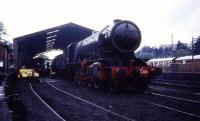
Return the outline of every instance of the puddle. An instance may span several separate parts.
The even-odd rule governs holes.
[[[3,85],[4,84],[0,83],[0,101],[4,99],[4,90]]]
[[[200,96],[200,93],[194,93],[192,94]]]

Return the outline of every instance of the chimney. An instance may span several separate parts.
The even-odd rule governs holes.
[[[116,19],[112,22],[117,23],[123,20],[120,19]]]

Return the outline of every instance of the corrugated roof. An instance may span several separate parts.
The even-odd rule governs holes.
[[[69,23],[67,24],[66,24],[58,26],[44,30],[26,35],[20,37],[14,38],[14,45],[17,43],[19,43],[19,49],[22,50],[26,50],[26,51],[29,55],[34,56],[39,53],[44,51],[48,50],[46,41],[49,40],[54,40],[55,42],[53,46],[54,49],[63,49],[67,46],[72,42],[84,39],[89,36],[90,36],[93,30],[73,23]],[[47,33],[52,33],[52,35],[50,34]],[[56,34],[55,32],[56,30]]]
[[[5,43],[0,41],[0,45],[3,46],[5,46]]]
[[[184,57],[180,57],[175,60],[191,60],[191,58],[192,60],[192,56],[182,56]],[[194,59],[200,59],[200,55],[195,55],[193,58]]]
[[[162,58],[152,59],[147,62],[158,61],[170,61],[171,59],[171,61],[176,57],[172,57],[168,58]]]
[[[153,62],[158,61],[169,61],[174,59],[177,60],[191,60],[192,59],[192,56],[190,55],[191,56],[187,56],[179,57],[175,59],[175,57],[166,58],[162,58],[152,59],[147,62],[150,62],[155,61]],[[200,55],[195,55],[193,58],[194,59],[200,59]]]
[[[21,64],[27,65],[24,63],[28,63],[31,62],[32,57],[33,57],[37,54],[42,52],[47,51],[51,49],[60,49],[64,50],[70,43],[82,40],[91,35],[91,34],[93,30],[73,23],[70,23],[59,26],[58,26],[44,30],[30,34],[15,38],[14,39],[13,43],[14,47],[14,62],[16,65]],[[22,57],[27,57],[29,60],[22,59],[24,58]],[[21,55],[23,56],[19,56],[19,52]],[[20,63],[17,62],[20,61]]]

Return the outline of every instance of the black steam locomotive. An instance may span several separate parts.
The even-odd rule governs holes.
[[[148,84],[153,76],[160,74],[161,70],[157,68],[148,66],[145,62],[135,57],[134,51],[138,48],[141,42],[141,34],[139,29],[136,24],[132,22],[124,20],[115,20],[113,25],[107,26],[100,32],[93,32],[92,35],[84,39],[84,40],[72,43],[64,50],[64,54],[58,56],[54,60],[52,64],[53,70],[58,74],[64,74],[68,77],[72,78],[80,83],[87,84],[90,88],[90,86],[94,86],[95,88],[99,88],[100,86],[104,87],[108,87],[109,91],[114,92],[121,88],[125,88],[129,86],[135,87],[138,91],[143,92],[147,88]]]

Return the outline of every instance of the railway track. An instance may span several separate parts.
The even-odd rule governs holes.
[[[190,108],[190,106],[195,106],[200,107],[200,101],[192,99],[188,99],[181,96],[173,96],[169,94],[165,94],[157,92],[151,90],[142,94],[132,94],[132,92],[127,94],[126,93],[122,94],[114,95],[109,95],[105,94],[108,92],[98,93],[102,90],[96,90],[91,88],[87,88],[76,84],[72,82],[68,83],[61,81],[57,83],[58,81],[54,80],[50,80],[46,79],[48,80],[44,80],[44,83],[35,84],[31,85],[33,89],[42,100],[46,102],[45,106],[48,107],[46,104],[50,107],[59,115],[65,120],[71,120],[70,115],[67,113],[71,111],[62,112],[56,104],[61,102],[56,100],[56,99],[49,102],[52,98],[60,98],[62,101],[62,103],[57,105],[60,105],[62,107],[69,103],[69,110],[74,110],[73,112],[77,113],[81,109],[71,109],[70,107],[74,105],[81,105],[82,110],[91,110],[89,108],[93,107],[92,110],[94,111],[87,114],[83,114],[86,116],[90,116],[95,114],[96,110],[102,112],[98,114],[101,118],[107,115],[111,115],[116,118],[114,119],[131,121],[140,120],[149,121],[153,121],[153,120],[145,119],[139,112],[142,110],[144,110],[142,114],[147,118],[153,114],[159,113],[160,117],[165,117],[165,114],[169,115],[173,114],[181,116],[182,118],[176,118],[171,120],[181,121],[183,120],[187,121],[183,117],[189,118],[188,121],[195,120],[200,120],[200,114],[196,108],[196,112],[191,109],[184,108],[184,106]],[[59,117],[56,114],[52,113],[55,117]],[[83,88],[87,90],[86,92],[83,92]],[[54,96],[48,96],[54,93]],[[160,119],[161,118],[155,118],[154,120]],[[71,101],[75,102],[71,105]],[[59,96],[63,94],[65,96]],[[144,118],[140,118],[141,115]],[[86,120],[92,120],[89,118]],[[80,116],[77,115],[73,117]],[[174,116],[169,116],[170,118]],[[86,119],[85,117],[81,119]],[[46,92],[46,88],[48,88]],[[104,120],[104,118],[100,120]],[[139,108],[138,110],[137,105]],[[109,118],[106,119],[110,120]],[[58,119],[61,120],[63,119]]]
[[[157,81],[162,81],[166,82],[170,82],[174,83],[172,82],[179,83],[192,84],[196,85],[200,85],[200,82],[195,81],[183,80],[173,80],[159,79],[154,80]]]
[[[177,112],[182,114],[191,116],[197,118],[199,118],[200,120],[200,115],[198,115],[184,111],[174,108],[167,106],[152,102],[144,101],[146,103],[150,103],[148,104],[154,105],[158,107],[164,108],[169,110]],[[182,101],[190,103],[192,103],[200,105],[200,102],[199,101],[187,99],[173,96],[165,95],[157,93],[149,92],[145,92],[146,94],[150,94],[151,95],[163,97],[176,100]]]
[[[183,110],[178,109],[174,107],[165,105],[158,103],[157,103],[154,101],[147,101],[143,99],[137,98],[138,101],[151,105],[164,109],[179,113],[183,115],[191,116],[191,117],[200,119],[200,115],[191,113]],[[173,96],[165,95],[157,93],[147,92],[146,93],[147,95],[151,95],[152,97],[152,95],[157,97],[166,98],[171,100],[175,100],[181,102],[179,101],[183,102],[181,101],[188,103],[193,103],[199,105],[200,103],[199,101],[187,99]],[[82,100],[82,99],[71,94],[53,85],[48,82],[45,82],[49,85],[55,89],[61,92],[71,96],[78,99]],[[87,102],[89,101],[84,100]]]
[[[58,91],[60,93],[62,93],[66,95],[66,96],[70,96],[70,97],[75,99],[79,101],[81,104],[82,102],[87,104],[88,105],[92,106],[98,110],[100,110],[116,117],[119,119],[126,121],[137,121],[134,119],[130,118],[118,113],[112,111],[106,108],[91,102],[87,100],[85,100],[68,92],[66,92],[54,86],[47,82],[46,83],[53,89],[51,90]],[[65,121],[66,121],[57,111],[56,113],[56,108],[53,108],[53,106],[50,106],[47,101],[46,103],[45,100],[44,101],[40,95],[39,97],[39,95],[33,88],[31,84],[30,83],[30,87],[33,92],[40,100],[42,102],[50,109],[48,110],[51,110],[55,115],[56,116],[60,118],[60,120]]]
[[[112,114],[120,118],[125,119],[129,121],[137,121],[134,119],[132,119],[122,115],[109,110],[103,107],[89,101],[81,98],[70,93],[62,90],[47,82],[46,83],[55,89],[61,92],[74,98],[88,104],[93,106],[104,111]]]
[[[192,81],[186,80],[175,80],[161,79],[156,79],[152,82],[155,83],[165,83],[177,86],[185,87],[188,88],[186,87],[190,88],[191,87],[200,88],[200,82],[191,80]]]
[[[183,98],[185,99],[199,101],[200,103],[200,95],[197,94],[200,94],[200,90],[198,89],[189,88],[179,87],[173,86],[159,85],[155,85],[151,84],[153,85],[149,85],[149,89],[146,91],[151,91],[153,93],[158,93],[162,95],[168,95],[174,97],[172,96],[176,97]]]
[[[192,86],[194,85],[190,86],[189,86],[185,84],[177,84],[169,82],[161,82],[155,81],[157,82],[152,82],[151,85],[157,85],[164,86],[177,87],[185,88],[190,89],[200,89],[200,87],[198,86]]]
[[[29,85],[31,90],[40,101],[51,111],[52,111],[54,115],[60,119],[62,121],[67,121],[54,110],[56,109],[54,109],[49,105],[48,104],[48,103],[43,100],[39,95],[33,88],[31,82]]]
[[[158,93],[152,92],[144,92],[147,94],[155,95],[156,96],[165,97],[177,100],[179,100],[187,102],[195,103],[200,104],[200,101],[188,99],[174,96],[166,95]]]

